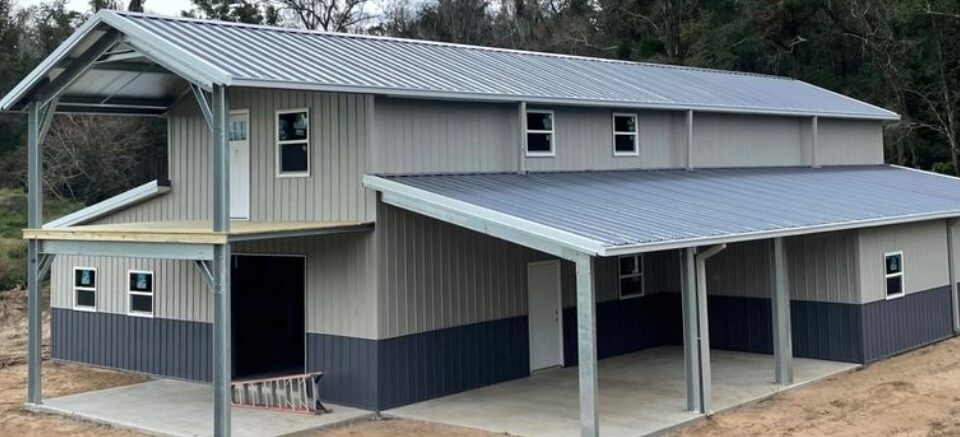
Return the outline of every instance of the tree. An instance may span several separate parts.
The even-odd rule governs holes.
[[[257,2],[246,0],[233,1],[229,0],[190,0],[194,7],[188,11],[181,11],[181,16],[187,17],[255,24],[277,25],[280,20],[279,11],[273,6],[268,4],[262,5]]]
[[[321,30],[335,32],[347,32],[356,29],[372,18],[366,9],[369,0],[273,0],[279,7],[297,27],[313,30]]]

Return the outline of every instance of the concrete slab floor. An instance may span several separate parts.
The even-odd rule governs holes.
[[[52,412],[76,416],[89,420],[158,435],[187,436],[213,435],[213,393],[209,385],[170,380],[157,380],[137,384],[49,399],[39,409]],[[234,436],[278,436],[340,424],[372,416],[374,412],[341,406],[324,404],[334,411],[330,414],[314,415],[232,407],[232,428]]]
[[[541,371],[529,377],[389,410],[385,414],[403,418],[431,421],[531,437],[546,436],[575,436],[579,434],[578,423],[579,403],[577,385],[577,367]],[[635,436],[649,434],[696,419],[702,415],[685,411],[685,397],[682,348],[670,346],[655,348],[599,361],[599,400],[600,432],[602,436]],[[795,385],[785,387],[774,384],[773,356],[716,350],[711,352],[714,410],[718,411],[767,396],[782,390],[858,367],[854,364],[795,358]]]

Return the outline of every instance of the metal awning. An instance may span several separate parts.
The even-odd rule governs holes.
[[[526,245],[539,244],[538,249],[563,256],[566,251],[605,256],[743,241],[955,217],[960,216],[960,179],[896,166],[878,165],[816,168],[758,168],[679,170],[513,173],[411,176],[367,176],[366,185],[383,193],[383,202]]]

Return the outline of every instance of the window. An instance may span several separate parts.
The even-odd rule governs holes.
[[[146,316],[153,317],[153,293],[154,289],[153,272],[145,271],[128,271],[128,278],[129,283],[128,292],[128,312],[132,315]]]
[[[88,267],[74,267],[74,309],[89,311],[96,311],[96,269]]]
[[[276,123],[277,143],[277,177],[305,177],[310,175],[310,132],[309,109],[294,109],[278,111]]]
[[[899,297],[904,295],[904,285],[903,256],[902,252],[889,253],[884,255],[885,261],[886,298],[892,298]]]
[[[615,113],[613,116],[613,138],[614,156],[639,156],[637,118],[637,114],[631,114]]]
[[[549,157],[555,155],[554,116],[553,111],[545,110],[528,110],[526,114],[526,156],[542,156]]]
[[[619,258],[619,291],[621,299],[626,298],[644,296],[643,255],[631,255],[629,256],[623,256]]]

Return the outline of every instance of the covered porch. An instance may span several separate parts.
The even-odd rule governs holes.
[[[578,387],[576,367],[550,369],[536,373],[529,377],[389,410],[385,414],[401,418],[430,421],[525,436],[578,436]],[[703,416],[698,412],[687,411],[686,406],[682,347],[664,346],[598,361],[598,417],[603,426],[599,433],[604,436],[632,436],[651,434]],[[710,357],[714,380],[713,401],[715,412],[772,395],[777,392],[860,367],[856,364],[797,358],[794,362],[794,382],[784,385],[774,383],[773,359],[769,355],[713,350]]]
[[[788,238],[870,227],[949,218],[960,214],[960,198],[945,193],[958,187],[954,180],[918,171],[886,166],[821,168],[780,168],[478,174],[458,175],[366,176],[365,185],[380,192],[384,203],[479,232],[572,262],[577,270],[574,315],[576,369],[548,370],[527,378],[390,411],[397,415],[476,426],[504,431],[537,435],[540,428],[552,430],[547,434],[624,435],[652,432],[858,366],[854,364],[793,357],[813,345],[826,348],[828,340],[805,333],[795,345],[791,318],[820,327],[802,301],[793,301],[787,256]],[[606,318],[598,311],[596,278],[603,261],[665,251],[679,251],[678,330],[682,329],[682,340],[673,345],[602,360],[600,326]],[[713,350],[711,342],[714,315],[729,323],[744,306],[736,305],[725,314],[708,295],[708,260],[737,244],[749,242],[765,248],[763,257],[735,267],[742,274],[764,271],[763,297],[752,298],[754,309],[767,308],[763,321],[746,330],[721,332],[748,343],[754,330],[762,329],[769,342],[758,348],[769,355]],[[469,411],[488,411],[482,422],[471,423]],[[720,348],[735,343],[724,337]],[[884,192],[883,202],[871,193]]]

